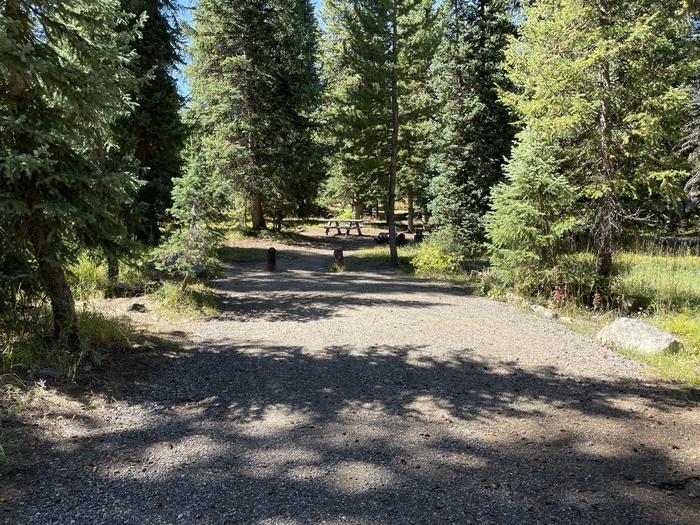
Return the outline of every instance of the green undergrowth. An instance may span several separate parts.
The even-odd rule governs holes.
[[[700,307],[700,257],[692,255],[671,255],[624,252],[616,256],[615,261],[621,291],[624,295],[645,298],[654,310],[680,310]]]
[[[51,327],[48,309],[42,307],[40,312],[35,313],[30,319],[16,320],[5,319],[0,334],[0,375],[27,377],[43,367],[52,367],[68,377],[73,376],[81,365],[88,362],[99,365],[105,352],[129,347],[133,331],[128,319],[107,316],[100,312],[88,309],[84,309],[77,312],[80,347],[78,351],[70,351],[58,344],[54,343],[50,333]]]
[[[207,288],[204,284],[196,283],[189,286],[183,291],[179,283],[171,282],[164,282],[162,286],[155,291],[152,295],[155,300],[164,310],[191,318],[197,318],[215,315],[219,310],[219,298],[211,289]]]
[[[75,263],[68,266],[67,271],[70,283],[75,299],[84,300],[103,298],[108,294],[109,286],[107,267],[104,257],[99,257],[86,251],[81,253]],[[124,284],[141,287],[146,287],[150,281],[149,277],[143,269],[143,261],[137,262],[121,263],[118,281]]]
[[[264,262],[266,259],[266,250],[262,248],[250,247],[240,247],[228,245],[224,245],[219,248],[218,255],[221,261],[228,264],[255,262]]]
[[[299,233],[304,230],[305,226],[300,226],[292,229],[283,229],[280,231],[266,230],[255,231],[251,229],[245,230],[239,228],[231,229],[226,236],[227,243],[238,241],[255,239],[256,240],[268,240],[284,244],[288,243],[309,242],[309,238]],[[311,228],[316,225],[306,225]]]

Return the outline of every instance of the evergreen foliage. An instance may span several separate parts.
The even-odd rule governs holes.
[[[140,169],[139,177],[143,182],[139,189],[130,214],[136,217],[131,222],[131,228],[140,241],[148,245],[156,245],[160,238],[160,230],[170,218],[167,212],[171,205],[172,180],[180,175],[183,163],[181,153],[187,131],[179,116],[183,101],[178,92],[175,74],[180,62],[181,31],[176,19],[176,5],[170,0],[122,0],[123,10],[134,15],[132,26],[139,17],[146,15],[140,30],[141,37],[134,44],[135,57],[130,67],[139,84],[131,95],[137,106],[132,113],[118,122],[116,126],[122,156],[133,159]]]
[[[436,15],[431,2],[424,0],[394,0],[368,1],[330,0],[325,3],[326,36],[324,48],[325,64],[324,74],[328,99],[325,119],[329,122],[327,129],[333,152],[330,186],[337,195],[357,207],[378,200],[384,201],[391,240],[394,217],[393,210],[397,185],[402,186],[406,195],[418,191],[420,176],[427,159],[427,122],[432,104],[427,89],[428,70],[439,41]],[[396,262],[395,243],[391,241],[392,261]]]
[[[243,2],[203,0],[196,11],[192,50],[192,64],[189,69],[192,97],[189,113],[198,145],[196,159],[218,176],[232,181],[235,188],[251,200],[255,228],[265,227],[263,205],[279,225],[283,214],[303,210],[313,199],[322,174],[321,160],[314,139],[314,124],[311,118],[316,106],[320,88],[316,68],[317,26],[309,0],[251,0]]]
[[[106,169],[106,158],[117,153],[112,131],[117,120],[133,108],[127,93],[133,88],[133,76],[127,67],[131,58],[129,46],[136,34],[122,28],[128,15],[121,13],[118,0],[75,0],[69,3],[46,0],[7,0],[0,8],[0,152],[2,179],[0,199],[3,271],[19,268],[37,277],[52,305],[55,335],[74,347],[78,345],[77,324],[73,298],[65,274],[65,266],[79,250],[125,239],[122,212],[128,204],[136,187],[134,174],[120,168]]]
[[[480,252],[484,239],[484,215],[489,208],[491,188],[502,179],[502,164],[509,155],[514,134],[513,117],[499,99],[499,90],[508,90],[510,86],[502,65],[509,36],[514,33],[511,2],[506,0],[452,0],[444,6],[445,35],[433,68],[432,84],[440,109],[433,122],[431,137],[432,152],[429,197],[430,224],[452,238],[456,248],[469,252]]]
[[[495,187],[492,195],[494,211],[489,213],[486,218],[492,255],[492,263],[505,283],[527,294],[537,293],[551,287],[556,268],[561,264],[561,258],[571,251],[568,235],[574,232],[579,223],[576,203],[580,194],[563,173],[554,145],[548,144],[546,138],[538,135],[529,127],[519,134],[517,146],[505,169],[507,177],[506,182]]]
[[[590,235],[596,254],[597,290],[606,294],[612,270],[612,253],[620,228],[631,220],[649,218],[658,223],[678,205],[688,166],[680,151],[682,123],[689,93],[684,83],[694,69],[689,47],[689,26],[682,1],[669,2],[605,0],[542,0],[525,7],[519,38],[513,41],[507,53],[509,77],[518,90],[503,94],[503,99],[522,121],[530,138],[519,141],[509,167],[510,188],[496,192],[495,213],[490,222],[490,237],[494,243],[493,261],[502,268],[509,264],[502,240],[507,237],[499,228],[507,227],[519,230],[533,227],[528,214],[519,219],[503,196],[509,191],[515,202],[533,196],[527,186],[517,182],[533,175],[521,171],[529,165],[515,161],[532,153],[531,137],[540,137],[540,157],[553,160],[570,187],[578,188],[576,210]],[[537,237],[566,232],[544,216],[547,220],[521,239],[523,251],[536,251],[541,242]],[[542,257],[540,270],[551,269],[553,261]],[[513,259],[510,267],[514,272],[520,263]]]

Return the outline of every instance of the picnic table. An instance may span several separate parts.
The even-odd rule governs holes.
[[[345,235],[349,236],[351,230],[356,229],[359,236],[362,236],[361,226],[363,225],[364,221],[361,219],[339,219],[328,219],[327,224],[325,230],[325,234],[328,235],[331,229],[336,229],[338,235],[341,235],[341,229],[345,229]]]

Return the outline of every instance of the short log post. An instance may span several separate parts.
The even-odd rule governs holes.
[[[344,263],[344,257],[343,250],[341,249],[335,249],[333,253],[334,263],[336,269],[341,270],[345,268]]]
[[[274,248],[269,248],[267,252],[267,271],[272,272],[276,271],[276,249]]]

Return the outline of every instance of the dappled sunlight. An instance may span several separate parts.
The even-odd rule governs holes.
[[[362,461],[349,461],[336,466],[334,474],[328,481],[332,489],[344,494],[358,495],[364,493],[378,490],[390,486],[395,483],[394,477],[388,468]]]

